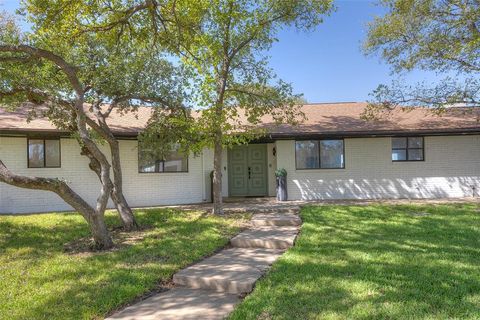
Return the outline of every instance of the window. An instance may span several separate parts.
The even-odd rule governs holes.
[[[296,163],[296,169],[316,169],[323,168],[327,169],[336,168],[344,168],[344,140],[307,140],[305,141],[296,141],[295,149]]]
[[[28,147],[27,151],[28,157],[28,168],[59,168],[61,165],[60,139],[28,139]]]
[[[392,161],[424,161],[424,141],[423,137],[393,137],[392,140]]]
[[[296,141],[296,149],[295,147],[296,155],[296,169],[310,169],[319,168],[319,141]]]
[[[139,170],[140,173],[150,173],[173,172],[188,172],[188,157],[179,152],[175,150],[171,151],[167,156],[161,157],[155,150],[147,149],[142,148],[141,144],[139,142],[139,152],[138,156]]]

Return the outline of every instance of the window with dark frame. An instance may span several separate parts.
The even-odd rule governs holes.
[[[424,161],[424,137],[392,137],[392,162],[417,161]]]
[[[188,156],[185,155],[176,150],[172,150],[169,154],[163,157],[159,156],[158,153],[153,150],[147,149],[142,147],[141,142],[138,145],[138,169],[139,173],[156,173],[179,172],[188,172]]]
[[[295,142],[295,149],[296,169],[341,169],[345,168],[344,151],[344,143],[343,139],[326,139],[322,140],[304,140]]]
[[[61,168],[61,160],[60,139],[56,138],[28,138],[27,141],[27,146],[28,168]]]

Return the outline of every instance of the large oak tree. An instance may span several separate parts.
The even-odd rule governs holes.
[[[109,198],[113,200],[126,230],[131,230],[137,226],[133,213],[124,196],[122,188],[123,183],[120,159],[119,143],[108,124],[108,118],[112,112],[134,112],[139,104],[156,106],[160,108],[167,108],[176,103],[178,83],[175,68],[161,56],[155,48],[138,47],[126,41],[120,45],[95,36],[95,34],[84,34],[74,39],[64,38],[58,29],[36,28],[35,20],[37,16],[33,15],[31,20],[34,24],[33,31],[24,35],[17,27],[12,17],[2,16],[0,27],[0,79],[0,102],[9,108],[30,107],[34,113],[46,117],[59,128],[70,131],[80,144],[82,154],[90,158],[90,167],[97,175],[101,184],[100,192],[95,207],[91,206],[69,187],[65,182],[55,178],[23,177],[10,172],[0,160],[0,180],[19,187],[53,191],[85,217],[90,226],[97,247],[107,248],[113,245],[105,225],[103,217]],[[110,160],[102,149],[103,141],[108,144],[110,151]]]
[[[119,37],[127,36],[141,44],[147,38],[168,49],[173,58],[182,64],[189,76],[189,103],[200,111],[196,117],[185,117],[182,113],[180,124],[175,117],[166,122],[163,113],[159,120],[153,117],[145,136],[158,138],[173,128],[177,129],[178,134],[169,136],[190,144],[184,149],[197,151],[207,147],[214,149],[214,170],[213,181],[214,213],[223,214],[221,188],[222,164],[222,152],[225,147],[247,142],[262,133],[256,127],[264,116],[269,116],[276,122],[296,123],[302,118],[297,103],[301,96],[293,94],[291,85],[278,79],[268,65],[267,51],[276,40],[279,29],[292,26],[298,30],[311,30],[321,23],[323,16],[329,13],[332,7],[332,0],[285,0],[281,1],[267,0],[254,1],[248,0],[208,0],[120,1],[94,1],[92,5],[96,14],[92,16],[88,9],[79,6],[66,9],[58,4],[66,1],[49,1],[51,19],[59,14],[69,18],[72,24],[81,25],[84,20],[95,21],[83,27],[80,33],[93,33],[110,37],[115,33]]]

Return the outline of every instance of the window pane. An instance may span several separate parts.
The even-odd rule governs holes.
[[[392,147],[393,149],[400,148],[398,149],[407,148],[407,138],[401,137],[395,137],[397,138],[392,138]]]
[[[187,164],[188,162],[187,157],[180,153],[175,151],[172,151],[166,158],[163,164],[164,165],[163,170],[166,172],[177,172],[188,171]]]
[[[421,137],[409,137],[408,140],[408,147],[411,148],[423,148],[423,138]]]
[[[423,150],[421,149],[409,149],[408,152],[408,160],[423,160]]]
[[[45,151],[46,163],[46,167],[60,167],[60,140],[45,140]]]
[[[344,164],[343,145],[343,140],[320,140],[321,146],[321,157],[320,162],[321,168],[343,168]]]
[[[406,160],[406,150],[392,150],[392,161],[401,161]]]
[[[296,169],[306,169],[319,168],[319,146],[318,141],[297,141],[295,149],[296,157]]]
[[[139,172],[145,172],[143,173],[151,172],[155,172],[156,170],[156,160],[153,154],[153,153],[143,150],[139,150]]]
[[[33,168],[37,168],[44,167],[44,140],[33,139],[29,140],[28,151],[29,158],[28,161],[28,166]]]
[[[139,172],[149,173],[150,172],[188,172],[188,157],[176,151],[172,151],[172,152],[165,156],[165,160],[161,155],[161,152],[156,152],[153,150],[142,150],[141,144],[139,144]]]

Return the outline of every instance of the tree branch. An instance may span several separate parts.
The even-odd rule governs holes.
[[[0,45],[0,52],[20,53],[24,53],[37,58],[42,58],[47,60],[53,63],[59,67],[64,72],[76,93],[80,96],[84,93],[83,87],[80,82],[77,76],[77,68],[72,65],[68,63],[61,57],[57,55],[50,51],[32,47],[27,45]]]
[[[79,212],[83,214],[86,211],[91,213],[95,210],[90,205],[71,189],[65,182],[55,178],[32,177],[16,175],[7,168],[4,163],[0,159],[0,181],[16,187],[38,190],[50,191],[55,193],[61,197],[66,202]],[[90,216],[83,216],[88,220],[90,220]]]

